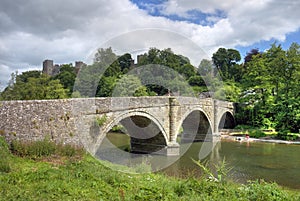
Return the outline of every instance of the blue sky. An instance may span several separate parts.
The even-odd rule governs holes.
[[[286,48],[293,42],[300,42],[300,0],[228,0],[224,1],[218,0],[141,0],[120,0],[116,1],[94,0],[65,0],[63,4],[58,0],[25,1],[21,0],[0,0],[0,90],[4,88],[10,78],[11,73],[18,71],[19,73],[30,70],[41,70],[43,59],[53,59],[55,64],[72,63],[79,60],[88,62],[98,48],[107,48],[108,41],[112,42],[113,49],[119,54],[127,52],[138,52],[154,46],[161,49],[170,47],[175,53],[184,55],[190,58],[193,65],[198,66],[204,53],[209,57],[221,47],[238,49],[243,56],[253,48],[258,48],[262,51],[269,48],[274,41]],[[119,36],[127,34],[123,41],[117,40]],[[190,44],[187,40],[191,41],[195,44],[187,47],[184,41]],[[173,32],[185,38],[174,37]],[[203,51],[198,54],[196,46]],[[149,31],[151,28],[154,32]],[[166,34],[168,30],[170,34]]]
[[[209,20],[212,18],[216,20],[225,19],[227,16],[226,12],[215,8],[213,12],[203,12],[199,10],[191,8],[186,10],[185,13],[180,12],[178,13],[173,13],[165,12],[165,4],[169,1],[165,0],[131,0],[134,4],[138,6],[138,8],[146,11],[149,15],[159,17],[163,17],[169,19],[173,21],[181,21],[195,24],[204,26],[208,26],[212,27],[217,21]],[[281,40],[277,38],[272,38],[268,40],[261,39],[249,45],[237,45],[229,48],[234,48],[240,51],[242,58],[244,58],[248,52],[252,49],[258,49],[262,51],[269,49],[272,43],[281,44],[284,49],[288,49],[293,42],[300,44],[300,30],[298,27],[298,30],[285,34],[285,39]]]
[[[240,51],[241,56],[244,58],[248,52],[252,49],[258,49],[263,52],[264,51],[270,48],[273,43],[280,44],[284,50],[288,49],[292,43],[296,42],[296,43],[300,44],[300,31],[296,31],[286,35],[286,39],[283,41],[279,41],[278,39],[264,40],[260,41],[248,46],[242,47],[244,46],[236,46],[235,48]]]
[[[225,18],[226,14],[222,11],[221,10],[217,10],[213,13],[206,13],[196,9],[191,9],[186,11],[184,14],[180,13],[165,13],[163,4],[167,2],[166,0],[160,0],[156,1],[152,0],[149,1],[145,0],[140,1],[138,0],[132,0],[130,1],[137,5],[139,9],[145,10],[149,15],[159,17],[164,17],[173,21],[182,21],[205,26],[210,26],[214,24],[211,20],[208,19],[213,18]]]

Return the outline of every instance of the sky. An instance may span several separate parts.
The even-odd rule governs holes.
[[[282,44],[283,48],[288,48],[292,42],[300,43],[300,0],[294,0],[209,0],[117,0],[113,1],[95,0],[15,0],[1,0],[0,5],[0,90],[6,86],[11,74],[16,71],[20,73],[29,70],[41,70],[43,60],[50,59],[59,64],[66,63],[73,63],[79,60],[88,62],[98,48],[118,43],[117,47],[111,47],[119,54],[129,52],[134,54],[145,51],[150,47],[164,48],[169,47],[176,53],[184,54],[192,57],[191,62],[197,67],[203,57],[196,54],[204,54],[209,58],[221,47],[238,49],[243,57],[253,48],[257,48],[262,51],[268,49],[272,43]]]

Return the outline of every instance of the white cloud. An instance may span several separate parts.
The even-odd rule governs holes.
[[[217,0],[170,0],[158,7],[166,14],[175,14],[188,17],[188,10],[196,10],[206,13],[216,13],[221,10],[226,17],[209,16],[209,21],[214,22],[212,26],[203,26],[181,21],[173,21],[164,17],[154,17],[149,15],[147,11],[139,9],[136,5],[127,0],[110,1],[96,0],[75,1],[71,0],[62,1],[54,0],[50,1],[46,0],[37,1],[33,0],[24,1],[20,0],[1,0],[0,5],[0,83],[6,83],[8,79],[7,75],[17,69],[27,69],[31,66],[39,67],[44,59],[52,59],[58,63],[69,63],[78,60],[84,60],[90,56],[91,52],[109,40],[123,34],[149,28],[168,30],[180,34],[193,41],[208,54],[212,54],[219,46],[232,47],[239,45],[249,45],[256,42],[273,38],[283,41],[287,33],[295,31],[300,27],[300,2],[296,0],[281,1],[277,0],[250,0],[246,1],[238,0],[221,1]],[[137,35],[131,34],[132,46],[124,47],[118,47],[127,51],[132,47],[132,51],[145,48],[149,45],[153,45],[149,41],[159,42],[158,46],[164,47],[171,44],[160,35]],[[195,56],[192,47],[189,51],[181,45],[182,52]],[[173,42],[174,50],[180,51],[178,40]]]

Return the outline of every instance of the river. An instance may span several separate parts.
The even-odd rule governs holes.
[[[263,179],[270,182],[274,181],[280,185],[295,189],[300,189],[300,145],[293,145],[269,143],[257,142],[243,142],[221,141],[216,144],[213,150],[204,160],[208,160],[212,165],[222,161],[224,157],[228,167],[232,168],[228,175],[229,178],[240,183],[246,183],[248,180]],[[200,142],[194,142],[184,154],[177,160],[167,167],[160,171],[172,176],[181,177],[185,177],[190,175],[199,176],[201,175],[201,170],[192,160],[192,158],[196,160],[198,159],[199,152],[204,143]],[[123,149],[129,145],[129,137],[123,134],[109,133],[107,136],[110,141],[117,146]],[[165,155],[160,157],[165,157],[167,158],[162,160],[169,160]]]

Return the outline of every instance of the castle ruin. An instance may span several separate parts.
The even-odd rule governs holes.
[[[61,67],[65,64],[58,65],[60,64],[54,64],[53,60],[44,60],[43,63],[43,68],[42,72],[45,74],[46,74],[50,76],[54,76],[59,74]],[[86,64],[84,62],[80,61],[75,61],[75,68],[74,68],[76,75],[82,67],[86,66]]]

